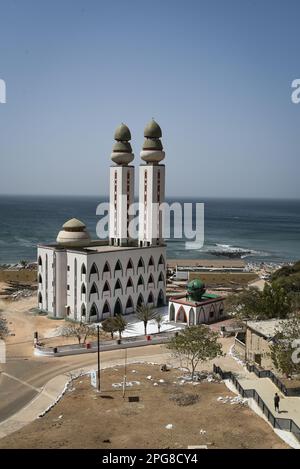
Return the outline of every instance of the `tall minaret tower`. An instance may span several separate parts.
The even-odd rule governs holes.
[[[163,244],[162,231],[162,214],[160,208],[160,204],[164,202],[165,194],[165,166],[159,163],[164,159],[165,155],[161,141],[162,133],[160,126],[153,120],[146,126],[144,133],[145,141],[140,155],[144,163],[140,164],[139,179],[139,200],[140,204],[139,217],[139,246],[153,246]]]
[[[131,146],[129,142],[131,139],[131,134],[129,128],[124,124],[122,124],[116,129],[114,137],[116,141],[113,148],[111,159],[116,164],[110,167],[110,200],[109,223],[109,241],[111,245],[120,246],[125,246],[131,243],[128,230],[132,216],[129,216],[128,211],[129,207],[134,201],[134,167],[128,165],[134,158]]]

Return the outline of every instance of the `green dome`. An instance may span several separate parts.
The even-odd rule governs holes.
[[[132,151],[131,145],[129,142],[125,141],[117,141],[113,146],[113,152],[122,152],[131,153]]]
[[[116,130],[114,135],[114,139],[118,141],[127,141],[131,140],[131,133],[129,129],[126,125],[122,123]]]
[[[148,138],[161,138],[162,136],[162,132],[160,127],[152,118],[151,122],[148,123],[144,130],[144,136]]]
[[[195,279],[190,282],[189,282],[187,287],[188,293],[188,294],[192,300],[196,301],[200,301],[202,297],[206,290],[204,282],[200,279]]]
[[[156,139],[146,138],[143,145],[143,150],[149,150],[162,151],[163,149],[162,142],[158,139]]]

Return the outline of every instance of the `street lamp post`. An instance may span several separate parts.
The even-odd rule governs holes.
[[[97,359],[98,365],[97,383],[97,391],[100,392],[100,327],[101,326],[97,325],[97,355],[98,361]]]

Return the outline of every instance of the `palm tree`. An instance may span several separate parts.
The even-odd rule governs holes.
[[[158,313],[157,313],[154,319],[157,325],[158,329],[158,333],[160,333],[160,330],[162,325],[164,321],[164,318],[162,314]]]
[[[113,319],[113,321],[115,325],[115,327],[119,334],[119,338],[121,341],[122,335],[127,326],[127,322],[124,317],[120,314],[117,314]]]
[[[155,319],[157,315],[157,312],[152,309],[154,308],[144,305],[142,305],[137,308],[137,310],[136,315],[138,319],[142,321],[144,324],[144,332],[146,336],[147,334],[147,326],[148,322]]]

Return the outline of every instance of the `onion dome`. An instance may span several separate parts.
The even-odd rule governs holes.
[[[79,220],[75,218],[73,218],[64,223],[60,232],[59,232],[56,240],[58,244],[65,246],[76,247],[85,246],[89,245],[91,239],[89,234],[84,223]]]
[[[114,138],[116,142],[113,146],[111,157],[112,161],[118,165],[126,165],[131,162],[134,158],[132,151],[131,145],[128,140],[131,140],[131,134],[129,129],[126,125],[122,123],[115,131]]]
[[[199,279],[195,279],[188,283],[187,288],[188,295],[192,300],[196,301],[200,301],[202,297],[206,290],[205,285],[203,281]]]
[[[144,130],[145,142],[144,140],[143,148],[141,154],[141,158],[148,164],[157,164],[165,158],[165,152],[163,151],[163,147],[162,143],[160,139],[162,136],[162,132],[160,126],[152,119],[150,123],[148,123]]]

